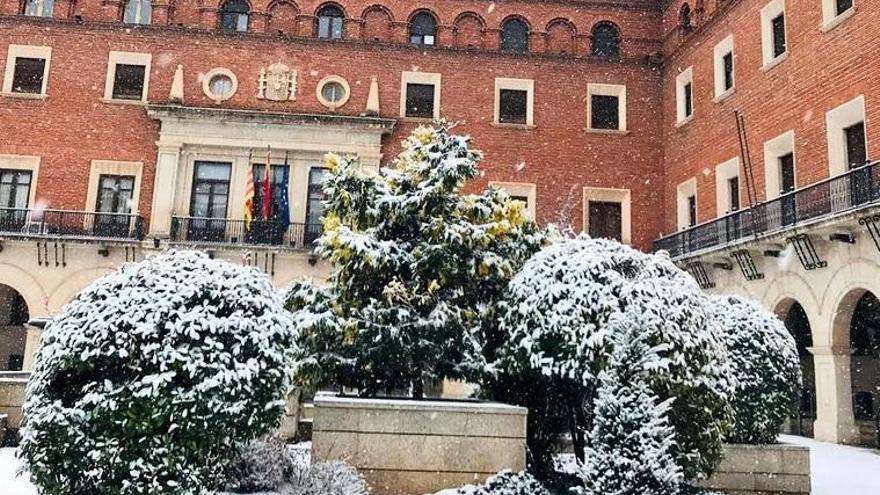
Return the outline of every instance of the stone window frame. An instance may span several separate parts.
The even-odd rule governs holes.
[[[714,82],[715,96],[714,100],[716,103],[724,100],[734,93],[736,88],[736,59],[734,37],[731,33],[714,47]],[[733,84],[729,89],[725,88],[725,74],[724,59],[727,54],[731,54],[733,65]]]
[[[502,181],[489,181],[489,187],[496,187],[504,191],[510,196],[522,196],[527,198],[527,202],[526,209],[534,221],[536,218],[536,191],[537,187],[535,183],[508,182]]]
[[[10,97],[33,99],[44,99],[47,97],[48,81],[50,71],[52,47],[48,46],[28,45],[20,45],[12,44],[8,47],[5,71],[2,88],[0,95]],[[15,68],[15,63],[17,58],[39,58],[45,60],[41,91],[39,94],[25,93],[14,93],[12,90]]]
[[[109,51],[108,61],[103,100],[106,103],[137,104],[146,104],[148,98],[152,53],[134,52]],[[141,98],[137,100],[117,99],[113,97],[116,69],[118,64],[127,65],[139,65],[144,67],[144,78]]]
[[[632,195],[630,189],[591,187],[583,187],[583,221],[582,232],[589,233],[589,204],[591,201],[596,202],[619,203],[621,206],[621,238],[623,244],[632,245]]]
[[[699,213],[699,197],[697,189],[697,180],[695,176],[680,183],[677,187],[677,225],[679,232],[691,228],[689,220],[689,206],[686,199],[693,196],[696,198],[696,220],[695,224],[698,225]]]
[[[716,217],[720,218],[729,214],[733,213],[732,207],[733,199],[730,195],[728,183],[730,179],[742,177],[740,169],[740,157],[735,157],[716,166],[715,170],[716,188]],[[743,205],[741,192],[742,184],[740,184],[740,211]]]
[[[435,73],[404,71],[401,76],[400,97],[400,118],[407,121],[422,122],[436,121],[440,119],[441,92],[442,76],[440,73]],[[406,112],[406,106],[407,88],[408,84],[430,84],[434,86],[433,116],[431,119],[418,117],[407,117]]]
[[[695,95],[695,90],[693,80],[693,65],[679,73],[676,79],[676,127],[681,127],[693,120],[696,112]],[[690,115],[686,115],[686,111],[685,90],[688,83],[691,87],[691,111]]]
[[[798,173],[797,166],[796,138],[794,130],[790,130],[764,143],[765,190],[766,197],[768,201],[780,197],[782,190],[782,176],[779,163],[779,158],[789,154],[794,154],[794,174],[795,184],[797,184],[797,177]]]
[[[139,204],[143,172],[143,162],[137,161],[97,160],[91,160],[88,186],[85,205],[87,211],[92,212],[96,212],[99,186],[101,175],[108,175],[134,176],[134,180],[131,204],[131,214],[135,215],[139,214]]]
[[[826,137],[828,152],[829,174],[831,178],[847,173],[849,169],[846,156],[846,141],[843,130],[862,121],[866,128],[866,150],[870,156],[870,150],[867,129],[867,123],[866,100],[864,95],[861,95],[831,110],[826,113]]]
[[[786,10],[786,0],[772,0],[760,10],[762,49],[762,71],[766,72],[775,67],[787,59],[791,50],[789,32],[789,20]],[[773,52],[774,44],[772,21],[781,14],[785,17],[785,34],[786,48],[785,52],[775,57]]]
[[[627,85],[588,83],[587,88],[587,104],[586,129],[588,132],[605,134],[624,134],[628,133],[627,120]],[[603,96],[614,96],[618,98],[618,129],[594,129],[592,126],[592,95]]]
[[[28,208],[32,208],[36,203],[36,197],[38,178],[41,162],[41,156],[27,155],[0,154],[0,169],[7,169],[27,171],[31,171],[31,185],[28,200]]]
[[[495,77],[494,102],[494,110],[493,123],[496,126],[511,127],[519,127],[534,128],[534,115],[535,81],[532,79],[522,79]],[[500,98],[502,90],[512,90],[527,91],[526,124],[506,123],[500,122]]]
[[[853,0],[853,4],[851,8],[839,14],[836,11],[836,0],[821,0],[822,6],[822,19],[821,32],[828,32],[835,28],[854,15],[857,10],[857,0]]]
[[[216,104],[219,104],[232,98],[236,94],[238,87],[238,80],[235,74],[231,70],[224,67],[216,67],[207,72],[202,78],[202,89],[204,94]],[[232,82],[232,88],[229,94],[225,97],[219,97],[212,92],[210,88],[210,82],[215,76],[224,75],[230,78]]]
[[[335,110],[342,107],[347,104],[351,96],[351,89],[350,85],[346,79],[337,75],[329,75],[320,80],[316,87],[316,96],[318,100],[322,105],[331,110]],[[340,100],[336,102],[332,102],[324,98],[323,94],[323,90],[326,85],[331,83],[337,83],[341,85],[345,91],[344,97]]]

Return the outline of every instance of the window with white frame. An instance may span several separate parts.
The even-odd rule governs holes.
[[[766,192],[766,196],[768,200],[793,191],[796,187],[795,137],[794,131],[789,131],[768,141],[764,145],[764,161]]]
[[[679,126],[693,119],[694,109],[693,69],[689,67],[678,75],[676,79],[677,122]]]
[[[440,119],[441,73],[403,72],[401,84],[400,113],[401,117],[408,118],[436,120]]]
[[[855,13],[855,0],[822,0],[823,25],[823,29],[827,30],[832,28],[850,16]]]
[[[46,95],[51,55],[51,47],[43,46],[15,45],[9,45],[2,89],[2,93],[9,95],[42,96]]]
[[[0,221],[9,226],[10,222],[23,225],[27,217],[26,209],[32,206],[35,200],[35,188],[41,157],[24,155],[6,155],[0,154],[0,211]]]
[[[151,54],[111,51],[109,55],[104,100],[146,102],[147,98],[151,59]]]
[[[677,192],[677,217],[679,230],[683,230],[697,225],[697,201],[696,178],[692,178],[678,185]]]
[[[507,124],[534,125],[534,80],[525,79],[495,78],[495,109],[494,120],[495,124]]]
[[[766,69],[770,68],[783,59],[788,51],[787,28],[786,23],[785,0],[773,0],[762,9],[760,14],[761,22],[763,64]]]
[[[585,187],[583,194],[584,209],[583,214],[584,232],[594,238],[600,238],[613,239],[626,244],[631,244],[632,240],[631,213],[631,190],[623,189]]]
[[[714,69],[715,95],[716,101],[721,99],[733,92],[735,83],[734,62],[734,37],[730,35],[715,46],[714,51]]]
[[[588,84],[588,129],[604,131],[627,131],[626,106],[626,87],[622,85],[598,84]]]
[[[525,208],[533,220],[536,218],[536,185],[531,183],[503,182],[493,182],[488,183],[490,187],[496,187],[502,190],[508,194],[512,200],[521,201],[525,204]]]
[[[741,206],[740,197],[740,158],[734,158],[717,166],[715,171],[716,183],[716,200],[717,214],[719,217],[739,210]]]
[[[868,149],[866,137],[865,118],[865,96],[860,96],[826,113],[826,126],[830,175],[833,176],[842,174],[850,170],[864,165],[868,158]]]

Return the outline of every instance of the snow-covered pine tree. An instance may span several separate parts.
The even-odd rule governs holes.
[[[639,320],[629,322],[646,335],[650,346],[664,345],[664,367],[650,370],[648,382],[651,389],[661,401],[674,397],[670,419],[676,431],[676,459],[689,480],[709,475],[720,460],[723,440],[732,422],[730,369],[726,349],[721,339],[717,320],[710,311],[708,300],[690,276],[675,266],[667,256],[646,254],[613,241],[582,237],[554,244],[533,256],[511,282],[504,301],[499,327],[507,336],[491,368],[512,376],[530,377],[539,372],[551,382],[538,397],[529,397],[530,401],[543,400],[547,408],[566,408],[576,453],[583,455],[585,443],[584,434],[592,428],[590,419],[599,382],[598,376],[606,368],[615,337],[614,322],[623,319],[624,325],[637,315]],[[562,432],[538,431],[545,437]],[[529,431],[530,446],[536,432]]]
[[[209,258],[205,253],[186,251],[155,256],[139,263],[128,264],[89,285],[54,318],[43,335],[23,407],[23,423],[20,453],[33,481],[44,495],[190,495],[212,490],[223,479],[219,472],[233,459],[235,442],[246,442],[276,427],[281,421],[297,352],[292,321],[267,275],[256,270]]]
[[[641,333],[640,327],[630,324],[638,321],[639,315],[634,315],[625,325],[618,328],[614,340],[614,347],[607,368],[599,374],[599,386],[594,405],[593,427],[589,434],[585,459],[577,472],[585,486],[576,490],[580,495],[675,495],[679,493],[684,481],[683,473],[675,458],[675,429],[669,420],[673,398],[662,401],[652,391],[648,383],[651,370],[668,368],[661,355],[667,352],[663,345],[651,349],[647,342],[649,334]]]
[[[318,242],[317,251],[335,265],[327,290],[317,291],[301,283],[291,292],[290,305],[302,331],[302,342],[309,355],[309,380],[356,388],[363,396],[408,389],[415,397],[422,397],[426,383],[463,376],[466,357],[481,353],[480,315],[496,300],[521,265],[543,243],[543,237],[525,214],[524,206],[494,187],[476,196],[461,193],[466,182],[476,177],[481,154],[471,148],[470,138],[452,134],[446,123],[435,127],[419,127],[403,143],[403,150],[392,167],[373,172],[365,171],[355,158],[328,156],[330,176],[325,185],[325,232]]]
[[[801,387],[802,376],[796,343],[782,321],[758,303],[736,296],[711,296],[710,299],[720,324],[720,328],[732,362],[737,384],[732,398],[735,414],[734,426],[727,440],[732,443],[763,444],[775,443],[782,424],[790,414]]]

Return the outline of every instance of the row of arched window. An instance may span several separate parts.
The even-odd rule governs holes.
[[[619,28],[611,21],[602,21],[593,26],[589,39],[591,54],[598,57],[615,58],[620,57],[621,36]],[[324,39],[341,39],[346,37],[346,13],[340,5],[332,3],[319,7],[315,14],[315,36]],[[523,53],[529,52],[532,29],[524,18],[513,16],[503,21],[500,27],[500,49],[504,51]],[[247,0],[224,0],[220,7],[218,19],[218,28],[226,31],[245,32],[251,29],[252,10]],[[410,17],[408,43],[421,46],[433,46],[438,44],[439,21],[435,14],[427,10],[418,10]],[[152,20],[152,0],[125,0],[122,12],[122,21],[129,24],[150,24]],[[562,40],[557,51],[564,53],[575,50],[570,45],[575,36],[574,26],[568,20],[558,19],[547,25],[547,36]],[[23,0],[21,14],[33,16],[52,17],[53,0]],[[465,13],[460,15],[456,21],[456,28],[483,33],[486,29],[485,23],[477,14]],[[363,13],[364,23],[369,23],[373,18],[378,23],[384,22],[390,26],[391,20],[390,13],[374,6]],[[367,32],[364,38],[380,40],[380,33]],[[284,0],[272,3],[273,7],[293,5]],[[383,20],[375,16],[383,16]]]

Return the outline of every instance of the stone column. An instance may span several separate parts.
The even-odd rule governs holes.
[[[817,402],[817,418],[814,424],[814,435],[817,440],[839,443],[854,443],[858,437],[858,431],[854,419],[852,404],[851,381],[851,350],[829,347],[814,347],[809,349],[814,358]]]
[[[171,219],[174,210],[174,206],[180,155],[180,147],[174,146],[160,145],[158,152],[150,224],[150,235],[161,238],[166,238],[170,235]]]
[[[44,329],[32,325],[26,325],[26,336],[22,370],[25,371],[32,371],[34,366],[35,355],[39,347],[40,341]]]

